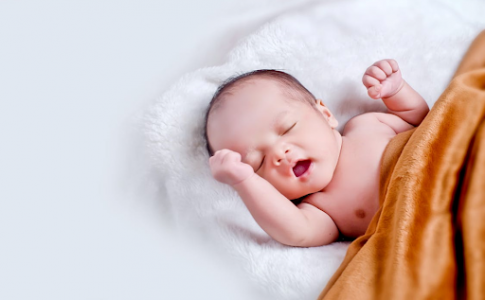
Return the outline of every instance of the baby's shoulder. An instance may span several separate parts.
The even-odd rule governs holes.
[[[370,133],[382,130],[386,131],[391,129],[386,124],[381,121],[383,118],[387,118],[385,113],[372,112],[370,113],[365,113],[354,117],[349,120],[344,127],[343,134],[346,135],[351,134],[356,132],[360,134],[365,133]]]
[[[401,132],[409,130],[415,127],[413,126],[394,114],[389,113],[375,112],[367,113],[355,117],[348,121],[344,128],[344,135],[352,134],[353,132],[357,132],[360,134],[366,133],[371,134],[378,134],[389,135],[393,136]]]

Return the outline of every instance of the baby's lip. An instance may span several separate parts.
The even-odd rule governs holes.
[[[311,160],[307,159],[305,160],[301,160],[297,161],[297,162],[293,168],[293,172],[296,177],[300,177],[307,173],[311,165]]]

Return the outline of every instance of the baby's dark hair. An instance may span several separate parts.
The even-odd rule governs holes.
[[[214,152],[209,142],[207,131],[207,125],[210,114],[220,106],[226,95],[230,95],[233,91],[243,83],[250,79],[257,78],[266,78],[271,79],[283,85],[290,98],[307,102],[314,107],[315,103],[315,96],[308,90],[293,76],[285,72],[273,69],[259,69],[231,77],[224,81],[216,90],[211,100],[205,115],[204,128],[204,135],[207,151],[211,157],[214,153]]]

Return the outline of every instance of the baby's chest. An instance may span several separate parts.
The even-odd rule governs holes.
[[[346,156],[346,163],[342,166],[346,169],[341,173],[345,176],[344,180],[351,180],[357,184],[363,180],[364,180],[363,175],[375,174],[379,173],[381,160],[384,152],[392,136],[379,134],[376,133],[354,139],[352,142],[352,146],[349,152]]]
[[[391,138],[380,137],[363,139],[359,141],[353,141],[350,151],[346,153],[346,157],[339,171],[336,175],[334,184],[331,189],[325,191],[326,197],[322,197],[320,201],[314,203],[319,207],[330,215],[339,229],[344,235],[351,236],[358,236],[364,232],[373,216],[377,210],[379,205],[379,188],[380,164],[382,155],[390,139]]]
[[[392,136],[377,133],[356,138],[351,141],[351,146],[346,155],[339,174],[339,178],[336,178],[337,184],[335,192],[341,194],[341,197],[359,200],[353,195],[357,194],[368,195],[378,193],[378,187],[380,172],[381,160],[384,152]],[[352,191],[352,193],[346,193],[346,190]],[[346,189],[345,186],[349,187]]]

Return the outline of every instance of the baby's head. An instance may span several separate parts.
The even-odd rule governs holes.
[[[213,97],[206,115],[205,135],[210,155],[221,149],[227,149],[240,153],[243,162],[249,164],[257,174],[264,178],[289,199],[296,199],[308,194],[322,190],[330,183],[339,157],[342,138],[336,129],[338,122],[328,108],[323,105],[322,101],[317,99],[294,77],[284,72],[273,70],[257,70],[229,79],[219,87]]]

